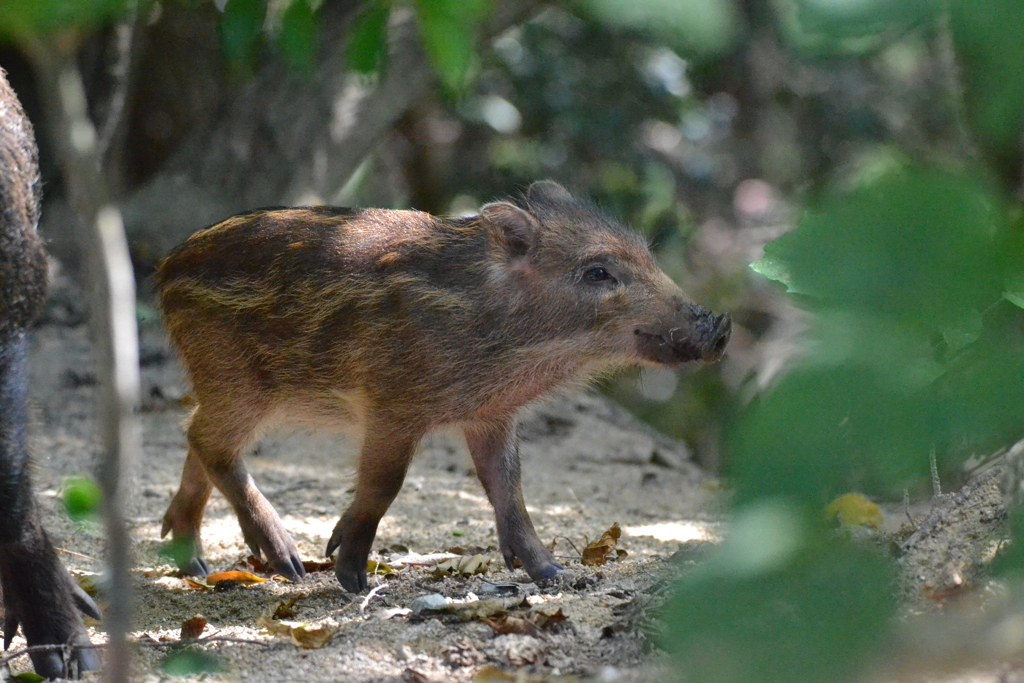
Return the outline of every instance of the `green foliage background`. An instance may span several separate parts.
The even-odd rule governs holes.
[[[802,357],[762,391],[735,391],[713,369],[686,375],[669,402],[644,402],[626,381],[607,388],[661,428],[698,442],[697,424],[722,434],[720,461],[735,504],[732,534],[710,559],[687,574],[665,612],[664,646],[676,656],[680,681],[854,681],[873,665],[895,612],[892,560],[875,549],[837,538],[821,519],[821,507],[838,494],[855,489],[890,498],[925,488],[932,453],[949,478],[970,455],[992,453],[1024,436],[1024,230],[1020,193],[1024,163],[1024,15],[1017,0],[782,0],[741,4],[727,0],[568,0],[480,48],[480,33],[495,6],[487,0],[369,0],[348,33],[347,67],[369,80],[387,68],[388,18],[396,6],[412,12],[442,90],[421,119],[459,128],[455,149],[423,143],[423,180],[409,201],[429,211],[458,210],[545,175],[568,183],[651,236],[666,269],[711,308],[734,310],[769,280],[810,317]],[[219,43],[235,79],[245,79],[267,58],[283,60],[295,78],[308,78],[317,67],[320,2],[306,1],[227,0],[219,12]],[[797,228],[769,244],[751,272],[725,272],[701,280],[702,267],[681,256],[713,218],[729,212],[738,180],[761,177],[801,211]],[[124,0],[30,0],[0,2],[0,35],[25,45],[65,30],[89,31],[125,11]],[[856,97],[858,88],[883,92],[914,125],[896,126]],[[1021,571],[1024,516],[1017,510],[1010,520],[1014,543],[995,569]],[[756,86],[775,77],[769,69],[788,60],[804,80],[769,96]],[[95,494],[78,485],[69,488],[68,510],[84,515],[95,506]],[[737,312],[737,324],[753,334],[766,324]],[[914,91],[920,102],[900,101],[900,89]],[[777,140],[757,127],[774,120]],[[185,661],[182,672],[203,669]],[[761,83],[748,75],[762,67]]]

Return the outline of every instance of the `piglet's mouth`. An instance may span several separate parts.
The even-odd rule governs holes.
[[[731,318],[726,314],[717,317],[708,313],[699,316],[695,323],[685,327],[673,327],[662,331],[641,327],[634,328],[639,355],[646,360],[662,365],[673,366],[697,360],[702,360],[708,363],[718,362],[724,354],[731,334]]]

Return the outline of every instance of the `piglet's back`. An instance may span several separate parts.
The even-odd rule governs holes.
[[[392,373],[395,365],[423,364],[425,358],[411,359],[429,336],[427,347],[448,347],[437,336],[439,320],[445,328],[463,333],[472,316],[477,296],[460,296],[484,269],[485,235],[478,221],[443,220],[421,212],[372,209],[358,210],[319,208],[264,209],[233,217],[193,235],[161,264],[156,275],[166,324],[199,393],[216,393],[242,383],[271,392],[288,387],[325,389],[364,384],[362,376]]]

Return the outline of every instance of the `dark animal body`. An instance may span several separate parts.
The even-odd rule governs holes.
[[[76,676],[81,672],[100,668],[98,653],[91,648],[78,609],[99,620],[99,611],[61,564],[40,523],[31,483],[27,441],[28,327],[44,306],[47,288],[46,256],[36,229],[39,217],[40,185],[37,164],[37,151],[30,123],[0,69],[0,576],[4,605],[4,648],[8,647],[20,625],[30,646],[52,645],[72,647],[30,653],[36,672],[50,678]]]
[[[487,204],[475,218],[444,219],[414,211],[307,208],[260,210],[232,218],[193,235],[160,266],[157,277],[167,329],[192,379],[197,405],[188,430],[189,450],[180,487],[166,514],[163,529],[188,550],[180,564],[186,572],[205,574],[198,532],[206,503],[214,484],[234,506],[248,547],[292,579],[305,574],[294,544],[271,505],[256,488],[241,459],[242,451],[264,430],[280,423],[314,427],[351,422],[364,429],[354,501],[339,519],[326,551],[339,550],[335,571],[343,587],[353,593],[365,589],[367,558],[380,520],[399,491],[413,452],[426,431],[451,424],[463,431],[478,475],[495,510],[500,547],[509,568],[517,558],[533,580],[549,578],[564,570],[539,540],[524,506],[521,485],[515,417],[520,408],[557,387],[580,382],[612,368],[635,364],[668,365],[721,358],[731,329],[728,316],[714,316],[688,300],[655,264],[644,239],[550,181],[535,183],[518,202]]]

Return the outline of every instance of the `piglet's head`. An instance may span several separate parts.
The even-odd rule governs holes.
[[[490,226],[494,251],[494,281],[503,284],[505,297],[527,304],[519,307],[529,317],[538,342],[565,340],[581,355],[590,358],[595,364],[676,366],[690,361],[716,362],[722,357],[731,333],[729,315],[715,315],[690,300],[658,266],[642,236],[601,213],[594,205],[573,198],[563,187],[547,180],[533,183],[521,199],[514,203],[500,202],[483,206],[480,217]]]

